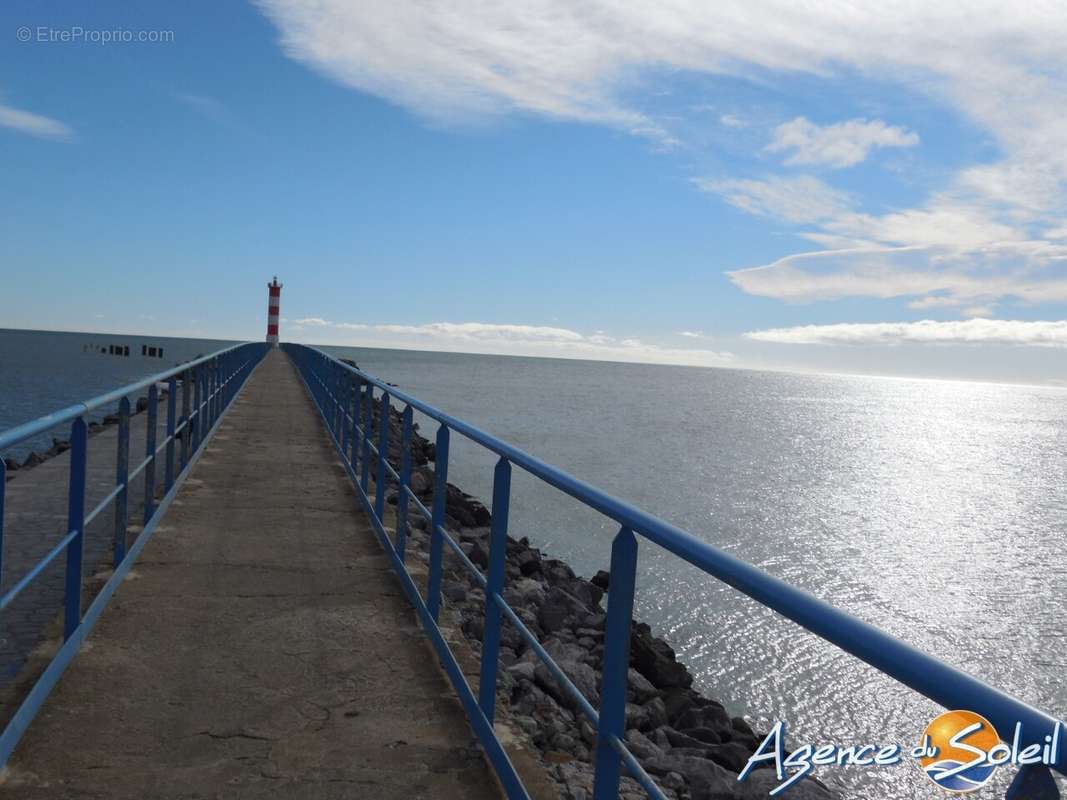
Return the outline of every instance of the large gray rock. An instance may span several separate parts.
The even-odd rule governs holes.
[[[599,706],[598,676],[590,666],[579,661],[554,658],[557,664],[578,690],[595,709]],[[539,662],[535,667],[535,682],[562,706],[577,711],[578,706],[570,693],[565,690],[547,666]]]
[[[651,699],[660,697],[661,692],[646,679],[643,675],[632,668],[628,669],[628,686],[629,692],[637,703],[644,703]],[[597,631],[591,631],[595,634],[600,633]]]
[[[672,771],[684,776],[689,786],[692,800],[729,800],[737,796],[737,783],[735,775],[711,761],[691,756],[676,756],[669,754],[665,756],[646,760],[643,764],[646,770],[655,775],[664,776]]]
[[[706,705],[699,707],[692,707],[680,715],[674,722],[674,727],[694,737],[713,744],[731,739],[735,731],[731,718],[722,705],[709,701]],[[711,741],[703,735],[693,732],[699,730],[709,730],[715,733],[715,741]]]
[[[638,623],[632,627],[631,642],[631,665],[659,689],[678,688],[688,688],[692,683],[692,677],[684,666],[676,661],[673,649],[661,639],[652,636],[648,624]]]
[[[625,739],[628,748],[638,760],[643,761],[652,758],[664,756],[664,752],[661,748],[639,731],[635,729],[631,729],[626,732]]]
[[[565,627],[569,627],[568,622],[579,615],[590,614],[590,609],[582,601],[558,586],[552,586],[549,590],[544,601],[538,610],[538,620],[543,630],[547,633],[558,631]]]

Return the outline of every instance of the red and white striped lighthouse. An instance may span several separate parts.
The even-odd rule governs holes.
[[[279,338],[279,317],[280,293],[282,286],[278,281],[275,275],[273,281],[268,284],[269,294],[268,318],[266,342],[273,345],[277,345]]]

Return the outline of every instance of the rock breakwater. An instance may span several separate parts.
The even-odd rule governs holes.
[[[774,770],[759,769],[739,783],[738,776],[763,739],[742,717],[730,715],[724,705],[693,688],[693,677],[671,646],[642,622],[632,621],[625,738],[627,746],[668,797],[684,800],[751,800],[765,797],[778,782]],[[610,573],[600,571],[589,580],[576,575],[569,565],[531,545],[528,539],[508,537],[503,598],[594,708],[598,706],[604,645],[605,597],[610,598]],[[596,730],[516,628],[505,620],[501,632],[498,697],[515,727],[523,732],[568,800],[591,798]],[[483,571],[488,567],[491,512],[481,501],[448,483],[446,503],[446,526],[470,561]],[[445,604],[453,609],[470,647],[479,651],[484,629],[485,593],[447,546],[442,591]],[[412,437],[412,490],[428,508],[432,501],[434,445],[415,431]],[[409,558],[427,562],[430,537],[426,520],[409,509]],[[828,800],[837,796],[816,780],[805,779],[788,790],[794,800]],[[395,409],[391,412],[388,459],[395,466],[400,463],[401,417]],[[629,799],[647,796],[633,780],[624,777],[619,796]],[[396,504],[397,486],[388,488],[387,502]],[[375,404],[372,428],[377,429],[379,407]]]

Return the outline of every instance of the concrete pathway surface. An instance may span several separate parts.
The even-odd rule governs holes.
[[[0,786],[0,798],[347,798],[496,798],[500,795],[460,708],[366,521],[303,386],[285,355],[273,350],[255,372],[127,579],[13,755]]]

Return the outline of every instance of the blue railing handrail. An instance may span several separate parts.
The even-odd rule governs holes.
[[[64,553],[63,643],[0,733],[0,769],[4,764],[143,548],[249,374],[267,350],[267,344],[241,343],[193,360],[0,433],[0,451],[65,422],[71,422],[66,529],[59,541],[0,597],[0,613]],[[85,416],[89,411],[117,402],[117,437],[107,437],[116,447],[114,488],[87,514],[86,506],[88,431]],[[112,549],[113,572],[83,615],[81,603],[83,587],[85,532],[89,524],[112,503],[115,510]],[[144,456],[130,471],[130,395],[147,387]],[[129,499],[135,477],[143,487],[143,528],[131,546],[127,547],[129,524]],[[3,545],[5,533],[6,463],[0,458],[0,579],[3,571]],[[158,385],[166,382],[165,436],[157,446],[160,398]],[[177,377],[182,375],[181,408],[177,402]],[[157,484],[164,495],[157,504]],[[162,475],[156,462],[162,462]]]
[[[73,404],[65,408],[37,418],[0,433],[0,452],[29,438],[108,404],[117,402],[124,397],[200,366],[248,344],[247,342],[242,342],[142,379],[122,387],[84,401]]]
[[[346,375],[357,383],[355,396],[340,383],[332,387],[319,375],[314,375],[321,387],[309,387],[364,499],[368,504],[366,471],[371,449],[381,469],[400,481],[404,503],[414,496],[401,478],[405,468],[397,473],[383,456],[381,441],[378,448],[369,441],[370,419],[364,420],[362,385],[380,390],[382,415],[394,399],[440,423],[439,450],[444,430],[443,467],[434,471],[447,474],[447,431],[451,429],[498,455],[503,463],[513,464],[621,524],[613,551],[612,588],[616,588],[614,561],[627,532],[644,537],[893,678],[947,708],[965,708],[988,718],[997,730],[1010,736],[1017,722],[1023,724],[1021,744],[1041,743],[1059,720],[954,667],[680,529],[386,383],[314,347],[287,344],[286,349],[299,355],[296,347],[318,357],[333,370],[330,381]],[[435,622],[437,599],[433,585],[438,556],[431,551],[431,583],[426,604]],[[437,509],[436,490],[431,535],[442,535],[452,546]],[[330,423],[324,403],[333,403],[330,413],[337,413],[343,401],[344,425]],[[624,748],[614,730],[619,720],[607,722],[608,744]],[[360,448],[363,453],[363,477],[357,481],[355,461]],[[500,595],[487,586],[487,601],[506,606]],[[373,510],[381,534],[382,499],[376,499]],[[404,534],[397,523],[398,547],[402,567]],[[1055,770],[1067,775],[1067,763],[1056,754]],[[635,552],[619,561],[623,569],[630,569],[636,556]],[[410,411],[405,411],[405,435],[410,443]],[[605,684],[608,684],[608,643],[605,639]],[[352,445],[352,463],[347,462],[347,445]],[[612,622],[611,596],[609,592],[609,628]],[[493,519],[497,517],[495,487]],[[417,510],[426,511],[416,498]],[[627,612],[626,647],[629,645]],[[367,412],[375,399],[371,393]]]

